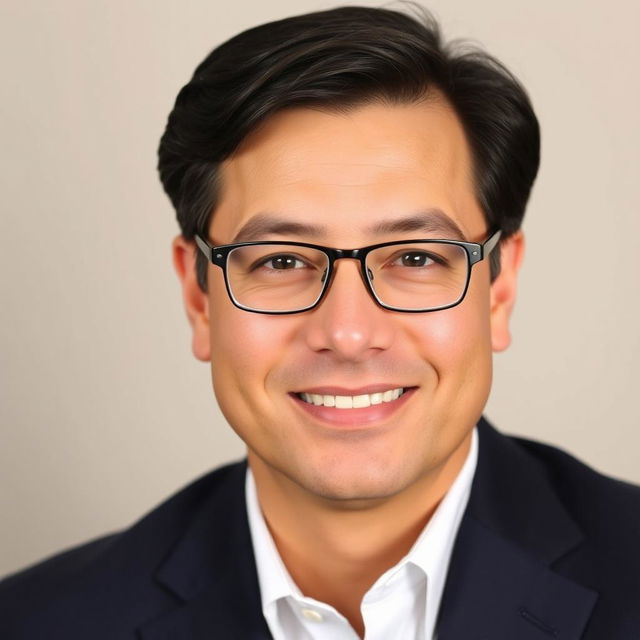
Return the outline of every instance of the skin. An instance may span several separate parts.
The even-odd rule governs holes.
[[[227,297],[220,268],[209,265],[207,294],[197,287],[194,266],[195,246],[178,236],[173,243],[173,255],[193,336],[194,357],[210,362],[214,391],[225,417],[245,442],[263,513],[286,567],[304,594],[336,606],[362,638],[365,632],[359,608],[363,596],[378,577],[406,554],[459,472],[469,450],[471,433],[485,405],[491,384],[492,352],[505,349],[510,343],[509,320],[515,298],[517,274],[523,251],[523,237],[518,233],[502,243],[502,274],[491,284],[487,259],[474,266],[467,295],[459,306],[438,312],[411,314],[382,310],[365,291],[356,260],[339,260],[329,292],[319,307],[310,312],[286,316],[260,315],[236,309]],[[314,234],[271,233],[258,239],[305,241],[341,248],[359,247],[378,242],[426,237],[419,232],[398,232],[380,237],[371,233],[371,224],[396,220],[435,206],[459,227],[467,241],[484,242],[489,231],[473,190],[470,150],[458,118],[442,98],[437,96],[411,105],[370,104],[339,114],[295,108],[272,116],[222,167],[222,195],[212,219],[208,240],[213,244],[231,243],[240,229],[262,212],[276,212],[282,220],[323,227]],[[357,390],[370,384],[416,388],[391,411],[338,425],[312,415],[291,393],[328,385]]]

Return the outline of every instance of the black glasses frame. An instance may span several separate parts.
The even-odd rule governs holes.
[[[195,235],[196,244],[209,261],[223,270],[225,285],[230,299],[235,306],[245,311],[270,315],[286,315],[305,312],[313,309],[319,305],[329,288],[333,276],[335,261],[342,259],[354,259],[359,261],[362,279],[370,295],[379,306],[388,310],[409,313],[423,313],[451,308],[461,303],[465,297],[468,289],[473,265],[487,258],[496,247],[502,234],[501,230],[497,230],[483,243],[477,243],[444,239],[414,239],[385,242],[355,249],[338,249],[304,242],[270,241],[259,241],[213,246],[199,235]],[[232,250],[240,247],[278,245],[285,245],[311,248],[322,252],[328,257],[328,264],[321,291],[313,303],[305,307],[290,311],[266,311],[252,308],[241,304],[234,298],[227,274],[227,258]],[[467,259],[467,275],[463,291],[458,300],[448,305],[419,309],[400,308],[385,304],[378,298],[366,266],[367,255],[373,250],[384,247],[408,244],[447,244],[459,246],[465,250]]]

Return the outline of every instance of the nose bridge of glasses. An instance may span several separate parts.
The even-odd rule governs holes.
[[[362,280],[368,293],[371,293],[369,289],[369,283],[366,279],[373,280],[373,275],[370,270],[366,267],[365,255],[361,249],[335,249],[332,253],[333,271],[330,282],[327,283],[327,287],[330,287],[336,275],[336,262],[344,259],[357,261],[359,263],[357,266],[359,272]],[[326,270],[322,276],[323,283],[326,278]],[[365,270],[369,272],[367,276]]]

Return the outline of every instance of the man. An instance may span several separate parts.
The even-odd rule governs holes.
[[[500,435],[481,417],[491,382],[491,353],[509,347],[509,322],[523,250],[520,226],[539,160],[539,126],[523,88],[498,62],[480,52],[459,52],[442,45],[434,22],[383,9],[345,8],[278,21],[243,33],[214,50],[179,94],[159,149],[159,170],[182,229],[172,249],[192,330],[194,356],[211,364],[214,391],[227,420],[247,445],[247,462],[220,468],[182,491],[127,531],[93,542],[8,579],[0,589],[1,638],[179,639],[192,638],[526,640],[546,638],[628,640],[640,637],[639,490],[603,477],[557,449]]]

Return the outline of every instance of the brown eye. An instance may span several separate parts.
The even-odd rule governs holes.
[[[409,252],[405,252],[396,259],[396,264],[405,267],[424,267],[435,262],[433,258],[428,253],[420,251],[413,251]]]
[[[271,256],[262,260],[257,266],[268,269],[279,270],[289,270],[305,268],[308,265],[301,259],[294,255],[281,254],[279,255]]]

